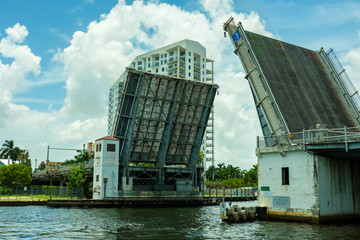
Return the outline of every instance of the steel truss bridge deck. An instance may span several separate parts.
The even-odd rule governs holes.
[[[134,188],[149,187],[153,190],[154,186],[174,186],[174,179],[181,179],[189,180],[192,186],[199,186],[197,167],[198,156],[217,89],[218,85],[148,73],[132,69],[128,69],[127,79],[120,100],[112,136],[120,139],[120,183],[125,176],[129,182],[129,177],[133,177],[134,183]]]

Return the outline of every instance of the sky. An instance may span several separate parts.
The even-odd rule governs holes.
[[[273,1],[263,0],[187,0],[183,1],[165,0],[140,1],[90,0],[2,0],[0,10],[0,145],[7,140],[14,140],[16,146],[28,150],[34,166],[47,159],[47,147],[50,146],[49,156],[51,161],[64,161],[72,158],[77,152],[68,150],[56,150],[50,148],[61,148],[82,149],[84,144],[106,135],[107,119],[108,90],[134,58],[138,55],[181,40],[185,38],[197,41],[207,49],[207,57],[215,61],[215,82],[221,87],[215,101],[215,164],[223,163],[248,169],[258,162],[255,154],[256,136],[262,134],[248,83],[244,78],[244,73],[240,61],[233,52],[233,47],[229,38],[224,36],[222,25],[231,16],[247,30],[317,51],[321,46],[326,50],[333,48],[357,89],[360,89],[360,19],[360,3],[356,1],[317,1],[305,0],[299,1],[277,0]]]

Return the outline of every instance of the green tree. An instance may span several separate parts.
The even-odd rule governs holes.
[[[205,183],[208,187],[223,187],[232,188],[244,186],[248,186],[257,187],[258,176],[258,172],[257,165],[253,165],[253,167],[249,171],[243,170],[242,171],[239,167],[235,167],[229,164],[227,166],[223,163],[221,163],[216,166],[210,166],[205,173],[207,179]]]
[[[46,166],[43,160],[39,165],[38,168],[40,170],[44,170]]]
[[[82,164],[79,164],[78,168],[75,164],[73,165],[72,165],[70,170],[70,174],[66,183],[69,188],[76,188],[84,186],[86,182],[87,177],[84,174],[84,172]]]
[[[207,170],[205,173],[205,175],[208,180],[217,181],[221,182],[222,178],[223,179],[221,174],[219,170],[220,169],[214,166],[212,164]]]
[[[19,164],[13,163],[10,165],[5,165],[0,167],[0,185],[2,186],[13,187],[26,186],[30,184],[32,180],[31,174],[32,172],[32,168],[25,164]]]
[[[241,171],[239,167],[233,167],[233,166],[229,164],[226,168],[227,176],[227,178],[240,178],[240,173]]]
[[[14,141],[12,140],[6,140],[4,144],[3,144],[1,149],[0,150],[0,157],[2,158],[6,158],[10,157],[11,160],[16,161],[18,157],[19,153],[20,155],[21,149],[18,147],[14,147]]]
[[[83,152],[79,154],[75,156],[74,156],[76,164],[77,163],[88,161],[90,160],[90,156],[88,152]]]
[[[17,160],[18,162],[26,165],[30,167],[31,167],[31,161],[29,157],[29,152],[26,150],[20,150],[19,155],[18,153]]]
[[[256,163],[250,170],[245,173],[245,178],[244,176],[245,182],[245,184],[248,185],[250,184],[250,186],[255,187],[259,186],[258,185],[258,166]]]
[[[242,179],[236,178],[230,178],[222,181],[222,186],[224,186],[226,188],[236,188],[241,187],[243,183]]]
[[[204,156],[205,156],[203,151],[199,151],[199,153],[197,163],[202,163],[204,158]]]

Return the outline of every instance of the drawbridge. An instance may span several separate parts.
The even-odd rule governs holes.
[[[236,25],[232,17],[224,25],[224,29],[228,34],[235,48],[234,52],[240,59],[246,73],[245,77],[249,82],[264,137],[288,135],[318,126],[325,126],[329,128],[355,127],[360,125],[360,97],[332,50],[325,52],[322,48],[318,51],[314,51],[244,30],[241,24]],[[278,144],[280,140],[273,140],[276,138],[268,138],[266,145],[271,146]]]
[[[213,104],[218,85],[154,74],[127,68],[127,80],[120,96],[120,102],[113,131],[113,136],[119,139],[120,147],[119,187],[133,182],[133,190],[150,191],[190,191],[203,188],[201,173],[202,167],[198,160],[199,151]]]

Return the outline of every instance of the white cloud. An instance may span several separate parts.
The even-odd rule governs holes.
[[[5,29],[7,36],[1,39],[0,44],[0,56],[9,59],[13,59],[12,64],[7,64],[0,62],[0,82],[2,87],[2,91],[21,91],[28,88],[28,83],[26,80],[26,76],[29,74],[39,75],[40,71],[40,63],[41,57],[36,56],[32,53],[30,48],[26,45],[20,45],[24,40],[28,34],[26,27],[21,25],[17,23],[14,27]]]
[[[9,39],[14,42],[17,43],[22,43],[27,36],[28,35],[28,31],[26,27],[21,25],[18,23],[16,23],[13,28],[8,28],[4,31],[7,33]]]
[[[359,73],[360,65],[360,48],[355,48],[346,53],[341,59],[344,64],[344,69],[345,67],[346,71],[354,85],[357,90],[360,90],[360,71]]]

